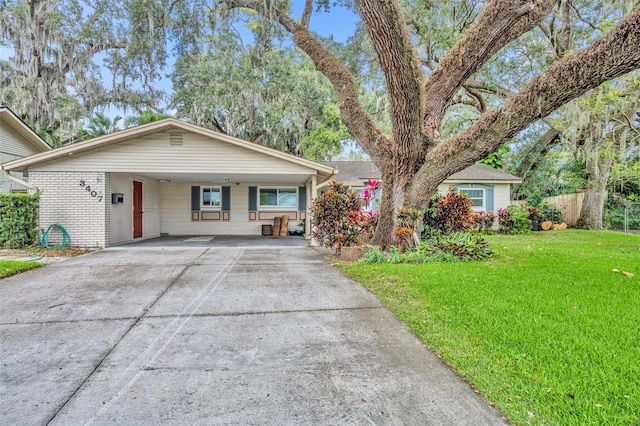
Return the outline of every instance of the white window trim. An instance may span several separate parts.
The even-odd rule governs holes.
[[[471,206],[472,210],[477,212],[482,211],[486,211],[487,202],[486,198],[487,194],[487,192],[485,188],[475,187],[466,187],[464,188],[458,188],[458,192],[462,193],[468,190],[473,191],[482,191],[482,206]],[[479,197],[476,197],[472,198],[467,195],[469,199],[479,199]]]
[[[269,211],[267,210],[282,211],[297,211],[300,198],[299,191],[298,187],[294,186],[262,186],[257,188],[257,204],[258,210]],[[260,204],[260,194],[263,189],[271,190],[275,189],[279,192],[280,189],[295,189],[296,197],[296,206],[264,206]]]
[[[200,204],[201,210],[221,210],[222,206],[222,191],[220,186],[201,186],[200,189]],[[220,194],[220,205],[216,206],[204,205],[204,198],[203,194],[205,189],[217,189]]]

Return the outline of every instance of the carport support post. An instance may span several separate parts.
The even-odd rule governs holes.
[[[317,195],[316,190],[317,192],[317,179],[316,175],[311,175],[311,182],[307,184],[307,194],[309,194],[306,198],[306,203],[305,230],[305,237],[309,240],[311,237],[311,219],[310,215],[311,209],[311,205],[313,201]]]

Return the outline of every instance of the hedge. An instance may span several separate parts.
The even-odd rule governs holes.
[[[37,243],[38,231],[38,220],[37,215],[39,203],[39,194],[32,195],[20,193],[13,194],[0,194],[0,248],[19,248]]]

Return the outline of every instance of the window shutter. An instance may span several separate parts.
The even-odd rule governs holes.
[[[256,211],[257,209],[257,187],[248,187],[248,207],[249,211]]]
[[[230,211],[230,206],[231,202],[230,197],[230,186],[222,186],[221,191],[221,198],[222,196],[221,205],[221,209],[225,211]]]
[[[486,203],[487,201],[486,211],[491,212],[495,211],[494,210],[494,186],[487,185],[482,187],[486,188],[485,189]]]
[[[306,187],[302,186],[298,188],[298,211],[306,211]]]
[[[192,186],[191,189],[191,210],[194,211],[200,211],[200,186]]]

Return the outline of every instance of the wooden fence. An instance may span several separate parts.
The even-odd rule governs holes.
[[[574,194],[565,194],[546,198],[543,200],[547,202],[552,206],[560,210],[563,216],[563,220],[570,226],[574,226],[580,216],[582,205],[585,193],[576,193]],[[526,204],[526,201],[518,200],[513,200],[510,204],[519,205]]]

